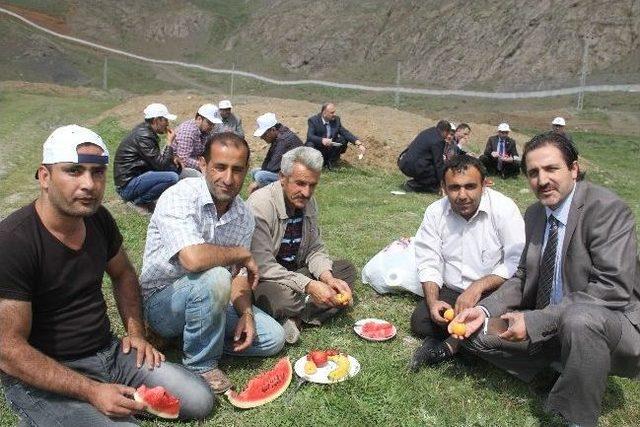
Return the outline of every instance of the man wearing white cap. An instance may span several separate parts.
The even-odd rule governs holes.
[[[150,387],[160,385],[181,400],[180,419],[205,418],[213,407],[213,398],[206,384],[199,378],[176,365],[164,362],[165,357],[145,340],[141,311],[140,288],[135,270],[122,246],[123,239],[112,216],[102,205],[109,153],[100,136],[87,129],[73,124],[56,129],[44,143],[42,163],[35,174],[41,189],[36,201],[16,211],[0,223],[0,375],[5,396],[26,424],[40,426],[63,425],[121,426],[136,425],[132,415],[144,409],[144,405],[132,399],[135,388],[144,384]],[[102,290],[102,279],[105,271],[111,279],[116,304],[127,335],[120,340],[113,335]]]
[[[484,154],[480,156],[480,160],[485,166],[489,175],[499,175],[503,178],[510,177],[516,177],[519,172],[519,167],[520,163],[515,140],[509,137],[510,128],[507,123],[500,123],[497,128],[497,134],[489,138],[485,147]]]
[[[563,135],[569,142],[573,143],[573,141],[571,137],[565,130],[566,122],[564,118],[562,117],[555,117],[552,122],[552,131],[559,134]]]
[[[164,104],[154,103],[147,106],[144,111],[144,122],[136,126],[127,137],[122,140],[116,152],[114,166],[114,179],[117,193],[126,201],[131,201],[136,205],[148,211],[152,211],[154,203],[164,190],[177,182],[182,168],[182,160],[174,154],[172,146],[175,134],[169,127],[169,120],[175,120],[176,116],[170,113]],[[159,145],[160,139],[159,134],[167,134],[167,145],[162,152]]]
[[[252,169],[251,174],[253,180],[248,189],[250,193],[257,189],[265,186],[280,179],[278,175],[283,154],[292,149],[303,145],[301,139],[292,131],[287,127],[279,123],[274,113],[266,113],[256,118],[257,126],[254,136],[259,137],[270,145],[260,169]]]
[[[203,153],[206,140],[209,135],[213,130],[215,125],[222,123],[217,107],[212,104],[204,104],[198,110],[194,119],[189,119],[178,126],[175,132],[175,138],[172,144],[173,149],[176,155],[182,160],[183,166],[181,177],[194,176],[201,176],[199,169],[199,159]]]
[[[231,113],[232,105],[229,99],[220,101],[218,106],[222,123],[222,125],[216,127],[215,132],[232,132],[243,138],[244,138],[244,130],[243,130],[241,118],[235,114]]]

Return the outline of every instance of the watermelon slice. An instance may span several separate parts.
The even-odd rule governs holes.
[[[394,332],[392,324],[387,322],[378,322],[370,321],[365,323],[361,327],[361,331],[364,336],[368,338],[377,339],[382,339],[387,338],[392,336]]]
[[[256,407],[272,401],[281,395],[286,390],[290,383],[292,378],[293,369],[289,357],[279,359],[274,368],[269,371],[261,373],[250,380],[245,389],[240,394],[231,389],[225,393],[232,405],[244,409]]]
[[[141,385],[134,394],[134,400],[143,403],[146,411],[161,418],[174,419],[178,418],[180,407],[180,400],[169,393],[161,386],[157,386],[153,388],[148,388],[144,385]]]

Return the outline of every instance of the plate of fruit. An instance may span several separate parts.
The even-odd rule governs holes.
[[[314,350],[297,360],[294,365],[294,370],[298,376],[308,381],[321,384],[329,384],[343,381],[356,375],[360,370],[360,364],[354,357],[334,349],[326,350]]]
[[[362,319],[356,322],[353,328],[356,334],[365,339],[371,341],[385,341],[391,339],[396,335],[397,331],[394,325],[382,319],[370,318]]]

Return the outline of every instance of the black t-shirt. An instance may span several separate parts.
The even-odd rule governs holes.
[[[45,228],[32,203],[16,211],[0,223],[0,298],[32,302],[32,325],[28,343],[53,359],[64,360],[84,357],[94,353],[108,344],[111,336],[109,320],[106,311],[106,304],[101,290],[103,275],[109,260],[117,254],[122,243],[122,237],[113,218],[102,205],[95,214],[85,218],[86,236],[82,248],[76,251],[66,246]]]

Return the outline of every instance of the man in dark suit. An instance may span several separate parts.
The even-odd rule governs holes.
[[[399,156],[397,162],[398,166],[402,173],[412,178],[404,183],[403,187],[406,191],[413,192],[419,192],[440,193],[440,187],[444,171],[444,155],[445,141],[453,132],[450,122],[441,119],[436,126],[426,129],[419,133],[416,137],[409,145]]]
[[[342,153],[346,152],[348,143],[351,142],[360,150],[360,157],[364,154],[366,150],[365,146],[360,140],[341,124],[340,117],[336,115],[336,106],[332,103],[326,103],[322,105],[320,113],[309,118],[308,121],[308,128],[306,145],[315,148],[321,152],[324,160],[324,167],[331,170],[339,160]]]
[[[509,177],[517,177],[520,164],[515,140],[509,137],[510,129],[508,123],[500,123],[497,129],[497,134],[489,138],[485,147],[484,153],[480,157],[481,162],[485,165],[488,173],[492,175],[499,175],[504,178]]]
[[[611,191],[581,180],[576,149],[564,136],[551,132],[534,137],[524,148],[522,169],[539,201],[527,209],[525,216],[526,242],[516,275],[475,307],[464,310],[452,321],[466,323],[463,347],[526,381],[552,362],[559,361],[562,372],[550,391],[545,407],[548,412],[558,414],[571,424],[596,425],[609,374],[637,378],[640,371],[640,268],[634,218],[630,208]]]

